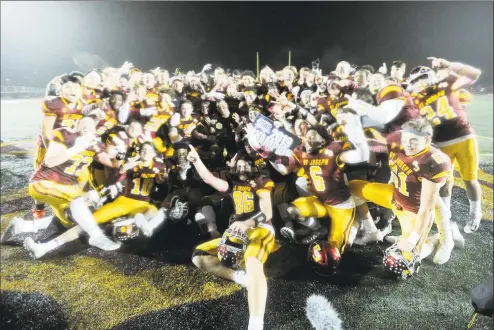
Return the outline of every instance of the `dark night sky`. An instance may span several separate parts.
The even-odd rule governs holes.
[[[60,3],[36,2],[2,2],[1,39],[1,59],[2,83],[6,77],[29,77],[32,85],[42,85],[56,74],[76,69],[71,57],[80,50],[96,54],[112,65],[118,66],[128,59],[143,70],[158,66],[172,70],[176,67],[198,70],[207,62],[227,67],[255,69],[255,52],[260,51],[261,65],[268,64],[277,69],[287,64],[288,50],[292,50],[292,65],[309,66],[311,61],[319,56],[323,73],[333,69],[338,61],[345,60],[361,65],[372,64],[377,68],[385,60],[390,67],[391,61],[401,59],[408,63],[408,69],[419,64],[429,64],[426,57],[435,56],[471,64],[484,70],[483,81],[491,83],[493,68],[493,2],[371,2],[228,2],[201,3],[185,2],[64,2]],[[36,80],[32,72],[38,72]]]

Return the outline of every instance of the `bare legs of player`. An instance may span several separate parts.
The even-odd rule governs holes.
[[[247,287],[248,292],[249,312],[250,316],[249,325],[249,330],[257,330],[263,328],[263,320],[267,296],[267,281],[264,272],[262,262],[254,257],[247,258],[246,263],[247,277],[243,271],[236,271],[223,265],[217,256],[209,255],[200,255],[193,257],[192,261],[196,267],[218,277],[235,282]]]
[[[267,297],[267,281],[264,273],[262,261],[254,257],[248,257],[246,261],[248,298],[249,306],[249,313],[250,317],[248,330],[259,330],[263,329],[263,323],[265,308]]]

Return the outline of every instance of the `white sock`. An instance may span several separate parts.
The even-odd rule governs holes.
[[[161,208],[160,208],[154,217],[148,221],[149,226],[151,227],[153,232],[158,227],[166,220],[166,213],[165,209]]]
[[[470,208],[469,215],[474,218],[477,219],[481,217],[481,201],[473,201],[469,200]]]
[[[52,216],[48,216],[50,217],[45,217],[38,220],[23,220],[22,231],[24,233],[29,233],[34,232],[34,233],[41,229],[46,229],[50,224],[52,220]]]
[[[355,239],[357,235],[359,229],[359,225],[355,226],[355,223],[354,223],[351,228],[348,240],[348,245],[351,246],[352,246]]]
[[[263,328],[263,317],[259,316],[250,316],[249,321],[248,330],[262,330]]]
[[[445,205],[448,210],[450,210],[450,206],[451,196],[447,196],[449,197],[441,197],[441,198]]]
[[[74,226],[74,227],[66,231],[62,234],[54,239],[42,244],[47,251],[51,251],[56,249],[61,246],[67,243],[75,240],[78,239],[83,232],[82,228],[79,226]]]
[[[52,221],[53,217],[52,216],[49,216],[39,219],[33,221],[33,226],[35,230],[43,230],[47,228],[50,224]]]
[[[69,206],[72,216],[77,224],[85,231],[87,232],[90,237],[105,235],[101,229],[96,222],[91,212],[85,202],[84,197],[80,197],[71,201]]]
[[[233,275],[233,281],[238,284],[243,285],[241,286],[247,287],[248,277],[247,278],[247,273],[243,270],[237,270],[239,271],[235,271]]]
[[[442,199],[437,201],[438,215],[436,215],[435,222],[441,237],[441,244],[453,244],[452,232],[451,223],[451,214],[450,210],[446,206]]]

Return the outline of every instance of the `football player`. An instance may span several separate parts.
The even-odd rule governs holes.
[[[147,218],[151,219],[156,216],[157,208],[150,204],[150,194],[156,182],[164,181],[166,176],[167,168],[165,164],[155,159],[156,153],[151,142],[144,142],[140,148],[140,160],[136,162],[127,163],[121,170],[124,174],[121,179],[127,181],[122,185],[124,189],[123,193],[110,203],[104,205],[92,214],[96,222],[101,225],[115,219],[126,216],[135,216],[140,219]],[[24,243],[25,248],[29,250],[36,259],[41,257],[47,253],[54,250],[67,243],[78,238],[84,233],[80,226],[75,226],[63,234],[56,238],[45,243],[37,243],[31,238],[27,238]],[[110,191],[118,190],[111,186]],[[112,197],[115,197],[115,192]]]
[[[440,148],[451,160],[452,164],[458,164],[460,174],[465,184],[466,190],[470,205],[469,217],[464,227],[465,234],[478,230],[482,216],[481,211],[481,189],[477,176],[479,160],[478,146],[474,131],[466,118],[463,108],[456,92],[466,86],[470,85],[479,78],[481,71],[471,66],[457,62],[450,62],[444,59],[431,57],[432,67],[449,71],[449,75],[440,81],[431,80],[434,75],[431,69],[423,67],[412,71],[409,78],[410,88],[415,103],[421,111],[421,115],[431,121],[434,131],[432,142]],[[448,208],[450,207],[452,188],[454,184],[453,172],[447,183],[441,190],[441,197]],[[459,245],[462,245],[461,238],[457,234]],[[456,231],[455,223],[452,230]]]
[[[46,151],[50,141],[51,132],[55,129],[64,127],[69,128],[74,128],[83,116],[82,110],[84,105],[81,101],[82,91],[81,84],[78,78],[74,76],[66,75],[60,79],[61,86],[60,97],[48,97],[43,101],[42,106],[41,132],[37,139],[34,161],[34,170],[38,169],[41,165],[46,154]],[[44,204],[36,203],[32,211],[34,219],[42,219],[45,215]]]
[[[91,117],[81,119],[74,130],[63,128],[53,131],[51,140],[43,162],[30,179],[28,190],[32,198],[41,203],[46,203],[51,206],[55,215],[65,227],[73,226],[72,219],[89,235],[89,244],[104,250],[115,250],[120,246],[106,237],[95,221],[86,203],[85,194],[82,187],[86,185],[89,178],[88,167],[93,160],[101,151],[101,145],[95,141],[95,119]],[[47,228],[51,221],[51,217],[46,217],[41,220],[31,221],[26,221],[19,218],[12,221],[0,240],[5,241],[17,233],[35,231]]]
[[[219,277],[233,281],[247,287],[250,319],[249,320],[249,329],[262,329],[267,295],[267,283],[263,268],[265,262],[270,254],[275,248],[275,233],[271,223],[272,214],[271,193],[274,187],[273,181],[262,177],[252,177],[252,164],[247,157],[238,157],[235,164],[236,176],[227,181],[216,177],[206,168],[195,150],[191,147],[188,158],[194,165],[203,180],[220,192],[230,192],[234,205],[234,213],[231,219],[230,226],[223,238],[228,239],[228,235],[237,232],[246,239],[246,250],[232,256],[223,250],[228,248],[221,245],[221,237],[202,244],[196,247],[192,259],[193,263],[199,268],[207,271]],[[246,272],[232,269],[223,264],[238,264],[239,259],[244,261]]]
[[[324,128],[313,127],[308,129],[304,141],[304,145],[295,149],[292,157],[285,157],[277,156],[277,162],[281,161],[290,166],[294,161],[300,165],[309,176],[314,195],[310,197],[303,197],[296,199],[288,210],[294,220],[302,221],[304,225],[315,230],[313,236],[303,243],[309,243],[326,232],[328,230],[322,227],[316,219],[331,216],[331,226],[328,240],[329,244],[328,248],[332,258],[327,269],[329,273],[336,269],[340,261],[340,257],[347,245],[351,227],[355,219],[355,204],[349,190],[346,185],[343,171],[346,163],[357,163],[366,162],[369,157],[369,149],[361,126],[359,117],[355,115],[351,109],[345,107],[341,115],[341,122],[344,126],[344,130],[350,142],[334,141],[326,132]],[[254,133],[252,126],[249,126],[249,142],[255,150],[261,150]],[[282,231],[289,239],[294,240],[295,234],[293,230],[293,225],[287,221]]]
[[[183,102],[180,106],[180,113],[175,113],[170,119],[168,123],[170,128],[169,133],[169,137],[172,143],[184,140],[190,141],[191,135],[193,131],[196,127],[200,120],[200,116],[193,113],[194,109],[191,101],[188,100]]]
[[[406,64],[402,61],[394,61],[392,64],[389,78],[390,78],[391,81],[395,83],[402,84],[405,82],[404,76],[406,71]]]
[[[432,253],[434,249],[432,243],[426,241],[435,216],[435,208],[439,195],[439,190],[450,174],[451,168],[451,162],[445,154],[431,145],[432,127],[426,119],[417,119],[407,122],[402,126],[402,130],[393,133],[387,137],[387,147],[389,154],[389,164],[392,171],[393,184],[387,184],[357,180],[350,181],[349,186],[352,193],[358,197],[394,211],[400,223],[402,235],[398,243],[391,250],[395,255],[385,255],[385,266],[387,270],[391,270],[401,277],[406,278],[412,275],[417,269],[410,266],[413,261],[423,259]],[[450,250],[437,250],[437,259],[443,259],[442,253],[448,255]],[[400,262],[395,263],[387,258],[400,258]]]

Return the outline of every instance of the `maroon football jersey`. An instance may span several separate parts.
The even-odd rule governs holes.
[[[258,193],[262,190],[272,192],[274,188],[274,183],[271,179],[261,176],[259,176],[247,181],[229,180],[230,189],[229,189],[234,205],[234,216],[232,220],[243,220],[247,219],[260,210],[260,206]]]
[[[193,113],[189,119],[180,118],[180,122],[178,126],[177,127],[179,133],[178,134],[184,139],[190,139],[192,131],[191,132],[189,126],[197,126],[198,123],[202,120],[201,116],[194,114]]]
[[[86,104],[90,104],[95,103],[101,101],[101,96],[102,92],[99,90],[91,88],[83,87],[83,95],[82,97],[84,101]]]
[[[167,172],[167,166],[162,162],[155,160],[153,160],[149,166],[143,166],[141,162],[133,168],[127,171],[125,176],[127,180],[123,194],[123,196],[133,199],[149,202],[150,200],[150,195],[155,184],[157,175],[162,174]]]
[[[65,98],[61,97],[49,97],[42,101],[42,114],[45,116],[51,116],[55,117],[55,121],[53,129],[66,128],[74,128],[77,123],[83,117],[82,110],[83,106],[82,102],[78,101],[74,107],[70,107],[68,102]],[[40,146],[44,146],[43,141],[40,134],[37,140],[37,144]]]
[[[106,109],[104,110],[105,114],[105,118],[102,119],[97,123],[96,128],[96,132],[97,136],[102,136],[105,132],[113,127],[118,124],[118,121],[116,117],[116,112],[112,109],[110,105],[107,105]]]
[[[330,95],[326,98],[322,98],[318,99],[318,102],[317,107],[319,111],[328,111],[333,115],[331,116],[336,117],[336,113],[338,109],[342,108],[348,105],[348,100],[346,97],[342,96],[336,96]]]
[[[449,175],[452,169],[449,157],[439,150],[431,146],[426,147],[424,150],[413,156],[407,156],[404,151],[401,145],[401,132],[396,132],[391,134],[387,137],[389,156],[389,163],[394,181],[394,186],[393,201],[409,212],[417,213],[420,207],[420,200],[422,188],[422,178],[437,183],[444,182]]]
[[[420,110],[421,115],[425,117],[431,122],[434,127],[433,142],[439,145],[442,143],[460,138],[475,133],[467,120],[465,113],[458,95],[452,88],[458,78],[451,75],[439,82],[426,88],[421,92],[412,94],[413,99],[415,104]]]
[[[387,134],[400,130],[402,125],[406,122],[411,120],[421,118],[420,112],[416,106],[415,106],[409,93],[404,90],[403,87],[397,84],[391,84],[378,91],[376,95],[377,104],[379,105],[383,102],[394,99],[400,99],[406,102],[396,117],[388,123],[385,126],[384,132]]]
[[[99,143],[89,147],[89,148],[82,152],[71,157],[72,158],[61,164],[51,168],[49,167],[43,162],[39,168],[34,172],[30,180],[30,182],[45,180],[60,184],[69,185],[73,185],[78,183],[78,177],[93,161],[97,154],[105,150],[105,146],[103,143]],[[76,140],[80,135],[72,130],[63,128],[52,131],[52,141],[63,144],[68,148],[72,147],[75,143]]]
[[[350,142],[334,141],[332,143],[315,154],[306,153],[304,147],[300,146],[296,148],[293,153],[294,158],[304,169],[310,178],[312,189],[315,194],[326,204],[331,205],[336,205],[344,202],[350,198],[350,192],[345,182],[344,175],[344,170],[345,164],[340,161],[339,156],[343,152],[354,148]]]

